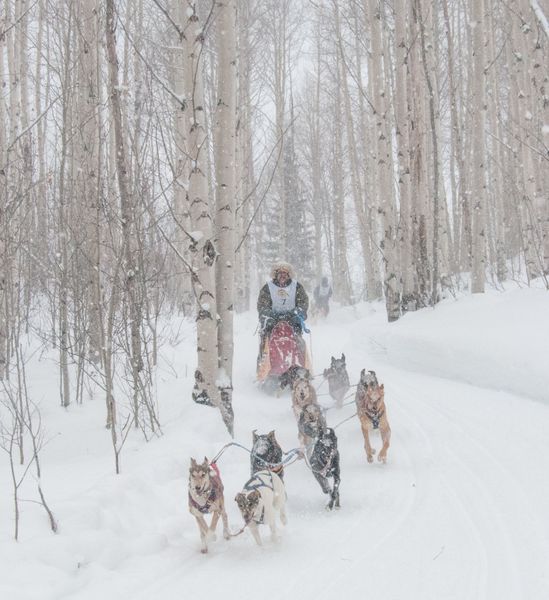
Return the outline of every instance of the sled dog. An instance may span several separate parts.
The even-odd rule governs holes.
[[[379,429],[383,444],[378,456],[379,461],[385,463],[387,459],[387,451],[390,444],[391,430],[387,418],[386,408],[384,400],[384,385],[378,383],[376,375],[374,371],[367,372],[363,369],[360,376],[355,399],[358,417],[359,417],[364,438],[364,446],[366,453],[368,462],[372,464],[375,451],[370,444],[369,433],[376,429]]]
[[[253,433],[253,442],[250,459],[251,461],[251,477],[257,472],[264,470],[270,470],[278,474],[281,479],[283,479],[284,473],[282,462],[283,452],[281,447],[276,439],[274,430],[265,435],[258,435],[254,429]]]
[[[306,380],[297,380],[294,385],[292,391],[292,408],[297,422],[298,422],[304,407],[310,404],[318,404],[317,396],[315,388]]]
[[[310,381],[311,379],[310,371],[306,368],[299,365],[292,365],[287,371],[280,376],[280,385],[281,389],[288,387],[292,390],[294,385],[298,380]]]
[[[323,492],[329,495],[330,499],[327,505],[328,510],[340,507],[339,489],[340,481],[340,458],[337,443],[337,438],[333,429],[328,427],[323,427],[319,431],[312,450],[309,460],[311,469]],[[331,486],[329,479],[333,479],[333,483]]]
[[[345,396],[350,388],[349,376],[346,367],[346,361],[345,356],[343,353],[340,359],[336,359],[335,357],[331,356],[331,367],[323,371],[324,378],[328,379],[329,391],[330,396],[336,401],[336,407],[341,408]]]
[[[202,554],[208,552],[207,542],[216,539],[215,531],[220,517],[223,523],[223,536],[226,540],[230,538],[227,515],[225,509],[224,502],[223,487],[217,466],[210,464],[206,457],[202,464],[198,464],[195,459],[191,458],[189,473],[189,488],[188,493],[189,511],[196,519],[200,533]],[[212,514],[212,520],[209,528],[205,519],[206,514]]]
[[[283,481],[273,471],[261,470],[254,474],[250,480],[245,484],[242,491],[236,495],[235,500],[242,515],[246,526],[250,529],[257,544],[261,547],[262,543],[258,527],[259,524],[265,524],[270,527],[272,540],[276,542],[277,536],[276,521],[277,513],[283,525],[286,525],[287,521],[285,510],[286,495]]]
[[[315,438],[318,438],[322,430],[326,428],[326,421],[322,410],[318,404],[311,403],[304,406],[298,420],[298,424],[299,438],[301,443],[306,449],[307,456],[310,456]]]

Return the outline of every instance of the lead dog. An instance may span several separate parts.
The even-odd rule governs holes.
[[[277,536],[276,521],[277,513],[283,525],[286,525],[287,521],[285,510],[286,495],[283,481],[272,471],[263,470],[256,472],[244,486],[243,491],[236,495],[235,500],[244,520],[245,524],[250,529],[257,544],[261,547],[262,543],[258,527],[259,524],[266,524],[270,526],[272,540],[276,542]]]
[[[330,396],[336,401],[336,407],[341,408],[345,396],[350,388],[350,383],[348,373],[346,369],[346,362],[344,353],[339,360],[334,357],[331,357],[331,365],[329,369],[325,369],[323,373],[324,377],[328,379],[329,389]]]
[[[189,489],[188,493],[189,511],[196,519],[199,529],[201,541],[201,553],[208,553],[207,541],[216,539],[215,532],[219,518],[222,517],[223,527],[223,538],[230,539],[227,516],[224,505],[223,485],[217,468],[211,465],[206,457],[201,465],[192,457],[189,472]],[[207,514],[213,514],[210,527],[209,528],[204,517]]]
[[[382,448],[378,455],[378,461],[386,463],[387,457],[387,452],[390,444],[391,430],[387,418],[387,414],[384,399],[384,385],[378,383],[376,375],[374,371],[368,371],[368,374],[363,368],[357,388],[355,399],[358,417],[359,417],[364,438],[364,446],[367,456],[368,463],[372,463],[375,451],[370,444],[369,433],[374,430],[379,429],[383,443]]]

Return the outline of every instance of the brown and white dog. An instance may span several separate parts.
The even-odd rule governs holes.
[[[293,365],[281,378],[281,388],[289,386],[291,390],[292,408],[299,430],[298,436],[301,444],[305,446],[311,441],[308,437],[304,435],[299,425],[304,408],[311,404],[318,406],[317,392],[311,383],[310,371],[298,365]]]
[[[379,429],[383,444],[382,448],[378,455],[378,461],[385,463],[387,459],[387,451],[390,444],[391,430],[387,418],[387,414],[384,399],[384,385],[378,383],[376,375],[374,371],[366,372],[364,368],[361,372],[360,380],[358,384],[355,399],[358,417],[359,417],[364,438],[364,446],[367,456],[368,463],[372,463],[375,451],[370,444],[369,433],[374,430]]]
[[[257,544],[262,545],[261,537],[259,533],[258,524],[269,524],[272,541],[278,540],[276,524],[277,513],[283,525],[287,524],[287,519],[285,510],[286,496],[284,484],[280,477],[271,471],[263,470],[255,473],[252,477],[244,486],[243,491],[236,495],[235,500],[241,513],[245,523],[249,528]]]
[[[217,467],[210,464],[205,456],[203,463],[199,465],[193,457],[189,469],[189,488],[188,497],[190,513],[195,517],[199,528],[201,541],[201,553],[208,553],[207,542],[216,539],[215,531],[220,517],[223,523],[223,537],[228,540],[230,536],[228,525],[228,520],[224,504],[223,486]],[[205,517],[206,514],[212,514],[211,526],[208,527]]]

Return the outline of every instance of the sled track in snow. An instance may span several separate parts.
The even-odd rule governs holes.
[[[521,483],[513,472],[502,463],[479,437],[475,437],[466,423],[471,421],[471,415],[449,410],[441,405],[439,397],[421,387],[410,384],[395,383],[388,386],[400,400],[397,405],[423,430],[423,435],[429,434],[409,409],[403,409],[403,404],[419,406],[423,416],[428,415],[426,422],[431,424],[431,435],[438,441],[434,450],[441,467],[436,474],[453,498],[453,508],[470,523],[478,554],[475,561],[479,563],[477,577],[478,585],[476,598],[533,598],[532,592],[524,589],[525,583],[520,573],[530,569],[520,569],[537,556],[543,556],[544,546],[529,498],[524,492]],[[468,561],[467,548],[463,548],[465,561]],[[489,423],[486,423],[485,434],[489,436]],[[499,490],[497,496],[493,490]]]

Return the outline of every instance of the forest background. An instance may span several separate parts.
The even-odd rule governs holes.
[[[183,315],[197,321],[194,401],[217,407],[229,432],[235,430],[232,404],[233,312],[253,309],[253,297],[276,258],[290,261],[308,290],[325,274],[332,280],[335,300],[342,305],[383,299],[389,322],[464,290],[480,293],[511,278],[527,285],[536,278],[548,288],[549,252],[549,86],[547,6],[537,0],[361,0],[229,0],[223,1],[3,0],[0,11],[0,377],[2,384],[2,444],[13,465],[39,469],[40,412],[26,391],[29,338],[57,352],[60,406],[82,403],[97,389],[103,397],[117,472],[123,444],[133,427],[149,439],[161,432],[153,392],[158,353],[165,340],[161,323]]]

